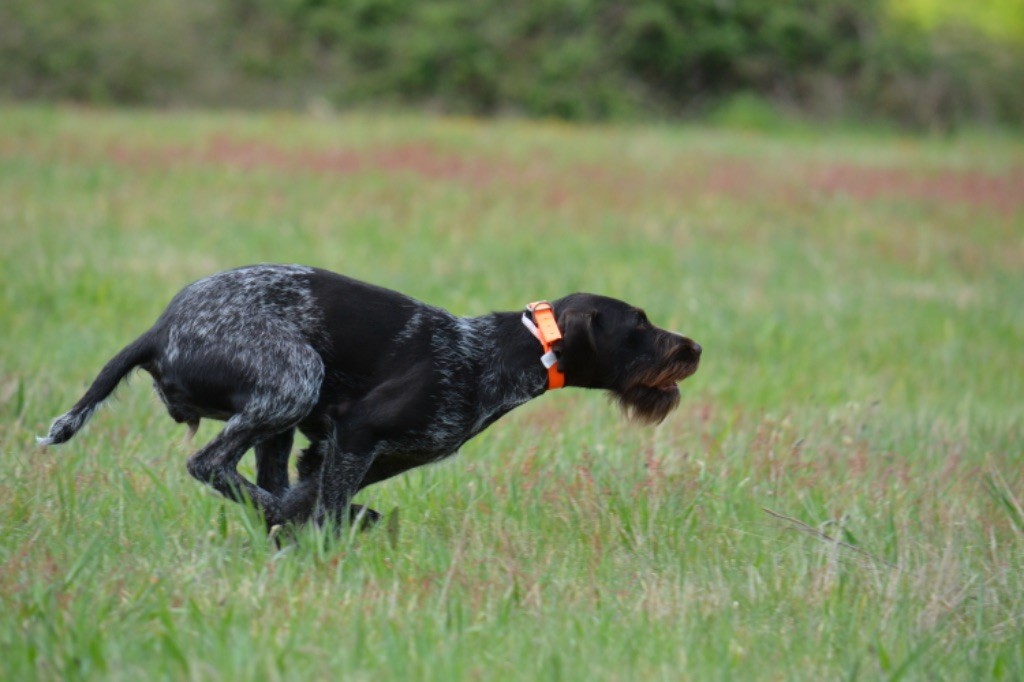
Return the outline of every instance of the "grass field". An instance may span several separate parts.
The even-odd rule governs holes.
[[[0,679],[684,680],[1023,679],[1024,666],[1024,140],[980,137],[928,140],[850,133],[765,135],[698,128],[596,128],[388,116],[304,117],[5,108],[0,117]],[[309,529],[282,551],[266,540],[254,513],[208,492],[184,471],[189,449],[141,374],[68,445],[40,452],[33,444],[53,417],[70,407],[110,356],[150,325],[179,287],[218,269],[264,261],[314,264],[389,286],[461,314],[478,314],[583,289],[644,305],[655,323],[682,330],[706,348],[701,370],[684,384],[681,408],[657,428],[630,425],[604,396],[571,390],[546,395],[503,419],[447,461],[364,491],[359,500],[391,514],[385,528],[334,540]],[[198,442],[215,434],[216,424],[203,424]]]

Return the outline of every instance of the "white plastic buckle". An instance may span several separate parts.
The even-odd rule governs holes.
[[[523,313],[522,318],[522,323],[539,341],[543,342],[540,332],[536,325],[527,313]]]

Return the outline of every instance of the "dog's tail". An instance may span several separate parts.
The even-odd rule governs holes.
[[[52,424],[46,437],[36,439],[41,446],[64,443],[72,438],[86,423],[100,404],[109,396],[123,379],[136,367],[152,359],[156,350],[148,332],[123,349],[106,364],[85,394],[71,410],[57,418]]]

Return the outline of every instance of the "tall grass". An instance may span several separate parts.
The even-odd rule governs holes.
[[[0,114],[0,248],[5,282],[0,302],[0,679],[604,679],[1020,679],[1024,674],[1024,504],[1021,345],[1024,339],[1024,146],[1016,139],[833,138],[804,134],[767,137],[697,128],[587,128],[533,123],[348,116],[339,119],[5,108]],[[32,438],[79,396],[105,360],[151,323],[181,285],[216,270],[261,261],[303,262],[396,288],[461,314],[481,313],[579,289],[606,293],[643,305],[655,322],[689,333],[706,348],[703,368],[685,384],[682,407],[659,428],[631,427],[601,395],[558,391],[520,409],[467,445],[458,457],[366,490],[358,500],[388,513],[384,527],[357,536],[306,529],[282,549],[266,539],[255,513],[209,493],[184,472],[189,447],[139,376],[67,446],[39,452]],[[203,424],[197,443],[215,434],[216,424]]]

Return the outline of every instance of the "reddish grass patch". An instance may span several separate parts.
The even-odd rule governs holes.
[[[812,171],[809,178],[811,188],[816,192],[831,195],[843,194],[864,201],[880,199],[907,199],[919,202],[951,203],[990,207],[1002,213],[1011,213],[1024,206],[1024,167],[1017,167],[1001,175],[994,175],[973,171],[954,171],[922,172],[896,168],[871,168],[842,163],[837,163]]]
[[[733,157],[690,157],[667,173],[627,164],[612,166],[586,164],[566,167],[549,159],[536,159],[528,163],[452,152],[424,142],[366,149],[340,148],[325,149],[289,148],[258,140],[243,140],[219,133],[198,146],[111,146],[107,155],[117,163],[143,169],[191,165],[347,176],[365,174],[415,177],[430,181],[454,182],[476,188],[533,189],[541,191],[548,204],[556,208],[572,201],[591,201],[595,195],[614,205],[628,207],[656,196],[689,199],[706,196],[759,200],[781,197],[787,201],[845,196],[860,201],[892,200],[919,203],[969,205],[1011,215],[1024,207],[1024,166],[1014,167],[1001,174],[972,171],[937,170],[863,166],[841,162],[824,165],[795,162],[787,168],[778,168],[771,162],[759,164]]]
[[[304,148],[287,148],[256,140],[240,140],[222,134],[211,137],[201,147],[176,146],[147,147],[116,145],[110,148],[110,155],[116,162],[144,169],[172,167],[177,165],[192,164],[253,170],[265,169],[281,171],[339,175],[355,175],[373,173],[396,175],[408,174],[426,179],[462,182],[474,185],[490,184],[512,170],[507,165],[477,157],[468,157],[446,152],[425,142],[364,150],[339,148],[320,150]]]
[[[937,170],[864,166],[841,162],[826,164],[797,163],[781,168],[768,163],[756,164],[742,159],[729,158],[725,159],[708,159],[699,167],[688,168],[673,174],[666,184],[686,196],[707,195],[754,199],[780,197],[788,201],[827,198],[841,196],[864,202],[885,200],[932,204],[965,205],[991,209],[1004,214],[1011,214],[1024,207],[1024,166],[1012,168],[999,175],[976,171]]]

